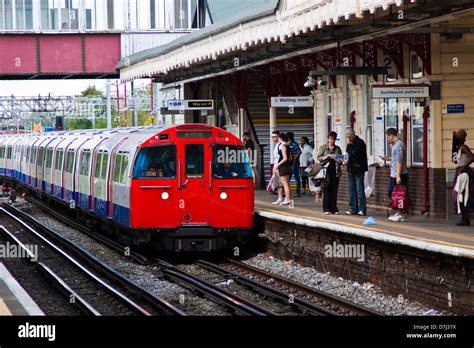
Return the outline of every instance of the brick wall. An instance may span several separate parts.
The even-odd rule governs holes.
[[[428,194],[429,202],[429,212],[430,216],[438,218],[447,218],[446,201],[446,190],[445,169],[436,169],[428,168],[429,186]],[[388,167],[376,167],[375,184],[375,190],[372,195],[367,201],[368,211],[372,210],[385,211],[389,205],[389,198],[387,192],[390,172]],[[423,193],[422,172],[422,167],[411,167],[409,170],[409,193],[412,203],[412,213],[417,214],[421,213],[422,209],[422,197]],[[348,185],[348,177],[346,168],[343,165],[338,196],[338,206],[341,211],[346,210],[349,204]]]
[[[268,246],[274,255],[280,258],[293,260],[322,272],[329,272],[335,276],[362,283],[369,282],[381,287],[385,292],[394,296],[402,295],[407,298],[423,303],[430,307],[440,310],[445,310],[459,314],[471,314],[474,307],[474,259],[452,256],[402,245],[385,242],[363,237],[338,233],[328,230],[299,225],[258,217],[257,224],[260,233],[265,233],[269,241]],[[325,256],[325,246],[334,243],[346,245],[351,244],[364,244],[364,258],[362,262],[348,258],[329,258]],[[448,294],[451,294],[452,304],[448,303]]]

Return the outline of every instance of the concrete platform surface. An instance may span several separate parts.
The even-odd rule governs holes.
[[[44,315],[43,311],[38,306],[0,261],[0,316],[10,316],[15,315],[19,316],[30,315]]]
[[[431,250],[451,255],[474,258],[474,226],[460,227],[454,225],[458,217],[448,220],[436,219],[418,215],[409,215],[405,222],[393,222],[389,220],[386,213],[368,211],[367,217],[343,214],[349,207],[339,204],[340,215],[325,215],[322,210],[322,203],[315,203],[314,195],[309,194],[294,198],[295,205],[293,209],[286,206],[272,205],[271,203],[276,200],[277,196],[265,191],[255,191],[255,210],[258,215],[278,220],[328,229],[343,233],[348,233],[391,242],[399,244],[404,244],[418,248]],[[370,216],[376,217],[376,225],[364,226],[363,221]]]

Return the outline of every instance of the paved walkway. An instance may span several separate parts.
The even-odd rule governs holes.
[[[19,316],[32,315],[44,315],[41,310],[11,274],[0,261],[0,316],[10,316],[15,315]]]
[[[368,211],[368,216],[375,216],[377,225],[365,226],[362,223],[367,217],[355,216],[348,216],[343,214],[347,207],[343,205],[338,205],[342,215],[325,215],[322,211],[322,203],[314,203],[314,195],[306,195],[294,199],[296,206],[292,209],[285,206],[277,206],[270,204],[278,197],[265,191],[255,191],[255,208],[258,214],[266,213],[265,216],[285,220],[293,218],[294,222],[308,225],[308,222],[315,223],[338,225],[338,229],[344,227],[344,231],[358,231],[358,234],[364,233],[369,237],[392,236],[391,240],[397,240],[404,239],[408,241],[417,241],[423,243],[407,243],[413,246],[423,247],[428,244],[443,246],[442,250],[446,251],[453,250],[453,255],[462,254],[474,257],[474,226],[466,227],[453,226],[459,218],[457,217],[447,220],[428,218],[418,215],[409,216],[406,222],[392,222],[388,220],[386,213]]]

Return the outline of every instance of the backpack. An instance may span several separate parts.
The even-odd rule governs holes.
[[[411,203],[406,188],[402,185],[396,185],[392,192],[391,199],[391,208],[395,210],[409,210],[411,207]]]

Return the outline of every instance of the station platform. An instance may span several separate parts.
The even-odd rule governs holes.
[[[0,316],[25,316],[32,315],[37,316],[44,315],[43,311],[38,306],[0,261]]]
[[[418,215],[409,215],[405,222],[391,222],[385,213],[378,211],[368,211],[367,217],[343,214],[349,208],[343,204],[339,204],[340,215],[325,215],[322,210],[322,203],[316,203],[314,195],[310,194],[294,198],[295,205],[292,209],[286,206],[272,205],[271,203],[276,200],[277,196],[266,191],[255,191],[255,206],[256,214],[266,218],[334,231],[346,234],[351,234],[386,242],[405,245],[425,250],[432,251],[454,256],[464,256],[474,259],[474,226],[464,227],[454,226],[460,217],[454,217],[448,220],[429,218]],[[369,215],[376,218],[376,225],[364,226],[363,222]]]

